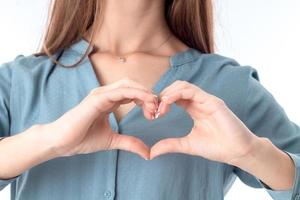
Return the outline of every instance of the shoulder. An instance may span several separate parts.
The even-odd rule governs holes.
[[[260,80],[259,75],[257,69],[252,66],[248,65],[242,65],[234,58],[216,53],[202,53],[196,49],[192,49],[191,54],[191,58],[187,64],[181,67],[184,74],[185,79],[191,82],[200,86],[207,87],[213,91],[210,92],[214,92],[213,88],[214,89],[219,89],[228,90],[227,92],[235,91],[240,92],[247,90],[248,86],[254,82],[259,82]]]
[[[10,82],[11,89],[19,89],[23,90],[25,87],[29,87],[30,90],[33,87],[37,87],[41,81],[45,80],[53,70],[54,67],[56,66],[48,56],[42,56],[28,55],[26,56],[22,55],[18,55],[12,61],[1,64],[0,75],[2,77],[6,77],[5,79]]]
[[[236,59],[218,54],[203,54],[199,52],[192,62],[188,63],[186,72],[186,80],[196,85],[207,92],[216,96],[224,100],[231,109],[237,114],[241,117],[244,104],[248,96],[249,91],[254,86],[257,88],[262,88],[262,87],[259,81],[259,76],[257,70],[253,67],[249,65],[243,65],[239,63]]]
[[[5,70],[12,72],[10,73],[19,73],[27,71],[35,71],[43,66],[48,66],[53,63],[52,62],[47,56],[39,56],[31,55],[25,56],[21,54],[14,57],[16,58],[8,62],[4,63],[1,64],[2,71],[6,71]],[[15,74],[10,74],[13,75]]]
[[[198,52],[193,60],[190,64],[195,70],[198,76],[199,77],[203,78],[204,75],[207,79],[211,79],[218,82],[226,82],[242,83],[246,84],[251,79],[255,79],[259,82],[259,77],[257,69],[252,66],[248,65],[242,65],[234,58],[226,56],[216,53],[205,54],[200,52],[196,50]]]
[[[26,95],[41,85],[40,83],[47,77],[53,66],[54,66],[52,62],[48,57],[44,56],[36,56],[32,55],[26,56],[22,55],[18,55],[12,60],[8,62],[2,63],[0,66],[0,92],[1,98],[5,100],[6,104],[10,101],[11,104],[14,96]]]
[[[2,63],[0,65],[0,85],[2,95],[5,89],[6,90],[7,90],[13,85],[14,81],[18,76],[23,74],[29,71],[31,71],[38,65],[36,64],[40,65],[47,59],[43,58],[39,58],[32,55],[28,56],[21,55],[17,55],[14,59],[8,62]]]
[[[25,56],[21,54],[19,55],[18,55],[12,60],[8,62],[2,63],[0,66],[0,76],[1,80],[0,84],[3,88],[6,82],[7,85],[9,83],[10,87],[16,87],[19,85],[23,86],[28,83],[34,81],[36,82],[36,79],[40,79],[41,77],[46,75],[54,65],[52,61],[46,56],[39,56],[31,55]]]

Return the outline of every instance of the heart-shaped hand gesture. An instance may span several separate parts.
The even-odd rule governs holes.
[[[257,136],[250,131],[231,111],[222,100],[212,95],[207,93],[197,86],[185,81],[178,80],[163,90],[159,95],[161,100],[158,106],[158,98],[142,85],[132,80],[126,78],[111,84],[92,90],[88,96],[78,105],[53,122],[42,127],[52,148],[58,156],[68,156],[76,154],[84,154],[104,150],[119,149],[133,152],[146,159],[151,159],[162,154],[176,152],[201,156],[208,159],[228,163],[247,154],[250,149],[252,142],[254,142]],[[110,126],[108,117],[110,112],[112,112],[122,104],[128,103],[132,101],[143,108],[144,115],[148,120],[153,120],[153,115],[161,117],[169,111],[169,107],[173,102],[184,108],[190,115],[194,122],[194,126],[190,132],[185,137],[164,139],[155,144],[150,150],[141,140],[133,136],[123,135],[113,131]]]
[[[234,114],[226,105],[223,100],[206,92],[199,87],[186,81],[178,80],[163,90],[159,95],[161,100],[159,115],[161,116],[168,112],[171,103],[175,103],[186,110],[194,121],[194,125],[191,131],[186,136],[178,138],[170,138],[162,140],[155,144],[151,149],[150,159],[165,153],[177,152],[182,153],[201,156],[208,159],[221,162],[230,163],[239,158],[245,155],[250,151],[251,145],[257,138]]]
[[[46,137],[46,140],[53,151],[54,157],[68,156],[78,154],[85,154],[104,150],[119,149],[133,152],[148,160],[150,151],[147,145],[138,138],[124,134],[120,134],[112,130],[109,121],[109,114],[119,107],[122,104],[133,102],[143,108],[144,115],[147,119],[151,120],[158,104],[157,97],[150,91],[140,84],[130,79],[125,78],[121,80],[104,86],[93,89],[79,104],[51,123],[41,126],[42,131]]]

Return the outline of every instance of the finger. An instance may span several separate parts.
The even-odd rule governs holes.
[[[148,103],[156,104],[155,103],[155,96],[142,90],[133,88],[119,88],[108,91],[109,92],[104,92],[100,94],[95,94],[93,100],[98,106],[99,110],[103,112],[110,110],[116,103],[125,99],[129,99],[133,101],[135,100],[139,100],[143,102],[143,104]]]
[[[111,84],[92,89],[93,90],[89,93],[94,93],[94,94],[106,92],[114,89],[121,88],[134,88],[139,89],[152,94],[152,90],[151,91],[147,88],[138,82],[134,80],[130,79],[126,77],[127,78],[124,78]],[[136,105],[141,106],[143,105],[143,102],[137,99],[129,100],[126,99],[118,102],[121,104],[126,104],[132,102],[130,101],[134,101]],[[156,97],[155,102],[155,110],[157,109],[158,105],[158,96],[154,94],[153,95]],[[150,107],[150,110],[152,110],[152,104]],[[147,108],[146,106],[145,108]]]
[[[143,113],[146,119],[151,120],[155,119],[154,118],[154,114],[156,109],[157,109],[157,98],[155,98],[156,100],[155,102],[143,102],[142,100],[138,99],[124,99],[120,101],[116,102],[116,104],[115,109],[119,107],[122,104],[126,104],[132,102],[133,100],[135,104],[141,107],[142,107]]]
[[[143,106],[143,101],[142,101],[138,99],[132,99],[134,100],[130,99],[124,99],[120,101],[119,100],[119,104],[127,104],[132,102],[133,100],[135,104],[139,106]]]
[[[143,106],[143,113],[146,118],[150,120],[153,120],[154,118],[155,113],[157,106],[155,104],[151,103],[152,104],[148,103],[144,103]]]
[[[171,84],[167,87],[162,90],[159,95],[159,98],[161,98],[161,97],[166,95],[166,94],[171,92],[177,90],[181,89],[187,86],[187,82],[185,82],[187,81],[177,80]]]
[[[110,90],[112,89],[128,87],[133,88],[144,90],[145,92],[154,93],[147,88],[138,82],[134,80],[128,78],[124,78],[112,84],[108,85],[107,89]],[[142,106],[143,104],[143,102],[137,99],[134,100],[134,101],[137,105]],[[152,94],[156,97],[155,102],[156,108],[158,105],[158,96],[154,94]],[[152,107],[151,109],[152,105],[149,106],[149,103],[146,107],[150,107],[151,111],[153,109]],[[130,102],[129,100],[128,104]]]
[[[158,142],[153,146],[152,147],[150,153],[150,159],[152,159],[158,156],[168,153],[184,153],[188,154],[190,150],[189,144],[187,139],[185,138],[187,137],[182,137],[178,138],[169,138],[161,140]]]
[[[182,89],[177,91],[173,93],[168,96],[163,96],[161,99],[161,101],[157,112],[159,113],[159,117],[161,117],[168,112],[172,103],[176,103],[178,101],[185,100],[189,100],[193,101],[193,96],[194,98],[195,92],[196,92],[194,88],[189,87],[189,88]]]
[[[153,103],[152,102],[150,103],[147,102],[145,103],[140,100],[136,99],[130,100],[132,99],[126,99],[122,100],[117,103],[116,104],[115,109],[119,107],[122,104],[126,104],[132,102],[133,100],[135,104],[141,107],[142,107],[144,115],[147,119],[152,120],[157,106]]]
[[[133,101],[139,106],[142,108],[143,112],[143,113],[145,117],[146,118],[150,120],[153,120],[154,118],[154,114],[157,106],[154,105],[154,103],[149,103],[147,102],[145,103],[140,100],[136,99],[130,100],[132,99],[124,99],[126,100],[122,100],[115,104],[114,108],[111,110],[114,110],[118,108],[121,104],[125,104],[129,103]]]
[[[163,99],[164,97],[179,91],[186,88],[193,88],[194,86],[194,85],[186,81],[180,80],[178,80],[176,81],[162,91],[159,95],[159,106],[157,107],[161,108],[157,110],[156,116],[162,117],[163,116],[169,111],[169,105],[165,104],[166,103],[162,101],[165,99]],[[186,104],[187,102],[183,100],[183,101],[178,100],[176,103],[184,108],[186,108]]]
[[[144,108],[145,109],[149,110],[149,112],[155,109],[156,109],[157,106],[151,102],[152,103],[145,103],[144,105],[144,102],[138,99],[124,99],[118,102],[121,104],[127,104],[132,102],[133,100],[135,104],[139,106]]]
[[[193,88],[186,88],[184,89],[178,90],[172,93],[162,97],[164,101],[165,104],[170,104],[174,103],[179,100],[189,100],[193,101],[195,100],[194,98],[197,91]]]
[[[198,86],[194,84],[188,82],[186,81],[178,80],[175,82],[167,88],[162,92],[160,94],[160,99],[164,96],[170,96],[181,91],[183,91],[186,89],[193,89],[196,91],[197,91],[195,95],[193,100],[197,101],[201,103],[204,103],[209,97],[213,96],[202,89]]]
[[[149,153],[150,151],[148,146],[142,141],[138,138],[132,136],[117,134],[119,133],[114,133],[112,137],[112,139],[109,149],[118,149],[127,151],[138,154],[139,155],[143,158],[147,160],[149,159]]]
[[[157,110],[155,114],[155,118],[161,117],[168,112],[169,112],[170,107],[170,103],[168,106],[165,102],[166,99],[164,97],[160,102]]]
[[[98,92],[94,90],[92,94],[90,96],[92,99],[93,103],[100,112],[108,113],[113,111],[119,107],[122,102],[128,103],[132,101],[134,101],[138,106],[142,106],[144,113],[145,118],[149,119],[147,120],[152,120],[153,118],[154,113],[156,109],[157,100],[157,96],[140,89],[132,88],[118,88],[105,92]]]
[[[134,80],[130,79],[126,77],[127,78],[123,78],[110,84],[109,84],[95,88],[96,90],[100,92],[104,92],[119,88],[134,88],[146,91],[147,92],[151,93],[151,91],[140,83]]]
[[[216,97],[206,92],[199,87],[193,84],[187,83],[180,81],[182,82],[177,83],[177,87],[174,83],[174,87],[176,87],[176,89],[174,88],[170,91],[166,91],[162,97],[160,103],[159,108],[161,109],[158,109],[159,117],[161,117],[168,112],[170,108],[169,108],[172,103],[176,103],[178,105],[182,107],[191,114],[192,111],[187,110],[187,106],[190,105],[196,105],[197,108],[201,107],[200,108],[198,112],[203,111],[207,114],[213,112],[214,108],[213,108],[210,103],[208,107],[206,107],[200,104],[202,104],[207,103],[209,99],[212,100],[216,98]]]

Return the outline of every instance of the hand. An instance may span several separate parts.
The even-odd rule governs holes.
[[[48,139],[54,147],[53,148],[58,156],[68,156],[76,154],[85,154],[103,150],[120,149],[130,151],[138,154],[147,160],[149,156],[149,148],[138,138],[131,136],[118,134],[111,129],[109,122],[109,113],[114,111],[122,104],[133,102],[142,107],[144,115],[147,119],[151,120],[157,106],[157,97],[148,90],[145,87],[134,81],[129,79],[123,79],[108,85],[93,89],[88,96],[83,99],[78,105],[67,112],[62,116],[50,124],[47,124],[45,129],[47,134]]]
[[[208,159],[226,163],[230,163],[237,159],[246,155],[251,151],[252,144],[255,142],[258,137],[251,132],[234,114],[226,105],[223,100],[204,91],[195,85],[188,82],[179,80],[170,85],[161,92],[160,97],[162,100],[160,104],[160,117],[169,111],[170,104],[175,103],[179,106],[183,107],[190,115],[194,122],[194,126],[190,132],[184,137],[163,139],[157,143],[151,148],[150,159],[152,159],[157,156],[167,153],[175,152],[201,156]]]

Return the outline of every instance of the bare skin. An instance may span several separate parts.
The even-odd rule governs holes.
[[[170,66],[169,57],[178,52],[186,50],[188,46],[178,39],[170,30],[164,18],[163,8],[164,1],[158,0],[151,1],[135,0],[131,1],[129,0],[121,1],[114,0],[110,1],[106,1],[103,24],[96,33],[95,38],[95,47],[101,49],[89,56],[97,75],[99,82],[103,85],[112,83],[124,77],[127,77],[140,83],[150,90],[151,90],[160,77]],[[135,106],[134,102],[122,105],[114,111],[116,117],[118,122]],[[127,59],[126,63],[121,63],[116,60],[114,55],[122,55],[131,53]],[[171,38],[159,48],[155,49],[168,38],[171,33]],[[153,50],[157,49],[149,53],[142,53],[145,51]]]
[[[105,19],[102,27],[96,33],[96,46],[102,50],[94,53],[90,57],[102,87],[96,88],[78,105],[50,124],[36,125],[21,133],[5,139],[0,142],[0,152],[5,152],[0,155],[0,177],[4,179],[16,176],[33,166],[53,158],[113,149],[119,149],[133,152],[146,159],[152,159],[165,153],[178,152],[200,156],[234,165],[254,175],[275,190],[286,190],[291,188],[295,178],[295,167],[291,159],[266,138],[259,138],[246,127],[228,108],[222,100],[205,92],[200,88],[187,82],[177,81],[163,90],[159,96],[166,97],[161,107],[161,117],[167,112],[170,104],[175,103],[188,111],[196,125],[186,137],[161,140],[150,149],[140,139],[119,134],[111,130],[108,121],[108,113],[115,112],[119,122],[135,105],[142,106],[145,118],[149,120],[159,105],[151,90],[154,84],[169,66],[169,56],[184,50],[188,47],[175,37],[155,52],[150,53],[135,53],[130,56],[125,64],[118,63],[112,55],[138,51],[146,51],[154,48],[163,41],[170,32],[163,16],[163,0],[108,0],[105,9]]]

